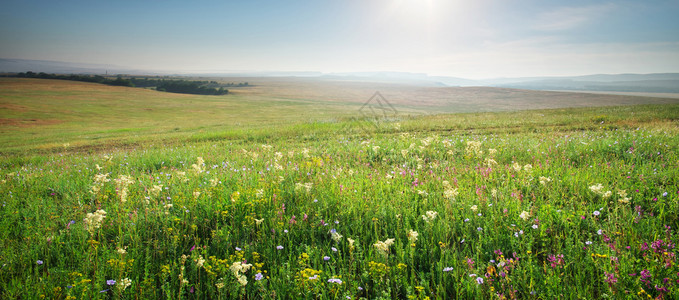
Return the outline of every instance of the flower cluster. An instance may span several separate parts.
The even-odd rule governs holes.
[[[396,239],[387,239],[384,241],[378,241],[373,245],[378,251],[378,252],[384,256],[387,256],[389,252],[389,247],[394,244],[395,240]]]
[[[98,210],[93,213],[88,213],[84,219],[86,229],[87,229],[89,233],[93,235],[98,228],[100,228],[103,220],[106,216],[106,212],[104,210],[100,209],[101,210]]]

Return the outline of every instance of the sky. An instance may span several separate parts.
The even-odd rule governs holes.
[[[45,60],[108,65],[162,72],[268,72],[275,71],[298,72],[408,72],[476,79],[536,76],[568,76],[592,74],[647,73],[679,72],[679,1],[643,1],[459,0],[352,0],[224,1],[126,0],[110,1],[88,0],[2,0],[0,15],[0,58]]]

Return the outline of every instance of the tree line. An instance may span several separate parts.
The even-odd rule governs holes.
[[[53,79],[79,81],[97,83],[118,86],[122,86],[148,88],[154,88],[159,91],[178,93],[206,95],[226,95],[229,91],[223,87],[245,87],[249,86],[249,82],[237,83],[229,83],[221,84],[215,81],[194,81],[178,79],[152,78],[138,78],[134,77],[128,78],[124,78],[120,75],[113,79],[98,75],[61,74],[35,73],[30,71],[18,73],[13,77],[26,78]]]

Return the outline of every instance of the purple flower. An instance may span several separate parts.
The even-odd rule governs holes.
[[[35,262],[39,265],[42,265],[44,262],[42,260],[38,260]]]
[[[279,244],[276,248],[277,250],[281,250],[285,248],[284,247],[280,245]]]
[[[594,211],[593,214],[595,216],[599,216],[600,214],[601,213],[597,210],[598,211]]]
[[[483,228],[482,227],[478,227],[477,230],[477,231],[481,232],[479,231],[483,231]]]
[[[443,269],[443,272],[449,272],[453,270],[455,268],[451,267],[447,267]]]
[[[329,278],[327,282],[331,283],[342,284],[342,280],[334,278],[331,278],[330,280]]]
[[[255,280],[258,281],[263,279],[265,277],[260,273],[262,272],[258,273],[255,276]]]
[[[242,249],[238,247],[235,247],[236,252],[237,251],[241,251]]]
[[[116,281],[114,280],[108,280],[106,281],[107,285],[112,286],[116,284]]]
[[[604,272],[605,278],[606,276],[605,283],[606,281],[609,285],[610,286],[614,286],[612,285],[618,282],[618,279],[616,278],[614,273],[610,273]]]
[[[329,261],[330,259],[330,257],[328,256],[324,256],[323,259],[325,261]]]
[[[482,277],[477,277],[476,280],[477,284],[483,284],[484,280]]]

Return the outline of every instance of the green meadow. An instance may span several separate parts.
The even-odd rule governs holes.
[[[221,97],[162,93],[151,90],[52,80],[1,78],[0,93],[0,297],[7,299],[564,299],[674,299],[679,298],[679,269],[676,245],[679,220],[679,99],[475,88],[427,88],[346,82],[336,83],[265,79]],[[399,112],[388,118],[375,118],[357,112],[377,88]]]

